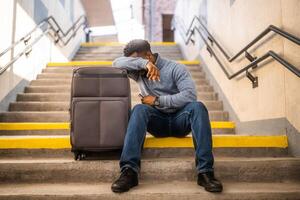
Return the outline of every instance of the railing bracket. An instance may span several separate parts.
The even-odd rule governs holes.
[[[213,46],[213,39],[209,36],[206,38],[211,42],[211,46]]]
[[[24,38],[24,43],[26,46],[31,38],[31,35],[30,35],[26,38]]]
[[[254,77],[249,71],[248,73],[248,69],[246,72],[246,76],[252,83],[252,87],[254,88],[258,87],[258,77],[256,76]]]
[[[195,44],[195,40],[193,39],[189,40],[191,41],[194,46]]]
[[[257,57],[253,57],[251,54],[246,51],[245,52],[245,57],[251,62],[252,62],[257,59]],[[257,64],[253,66],[252,69],[255,69],[257,66]]]
[[[212,51],[210,47],[208,45],[207,48],[206,48],[210,55],[211,58],[212,56]]]
[[[59,32],[61,31],[57,30],[54,32],[54,38],[55,38],[54,42],[56,45],[59,41],[60,39]]]
[[[26,50],[24,54],[25,54],[25,55],[27,58],[32,51],[32,48],[30,48]]]
[[[194,35],[194,29],[190,30],[191,34],[192,35]]]

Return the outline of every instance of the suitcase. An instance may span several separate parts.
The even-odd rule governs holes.
[[[122,149],[130,113],[131,105],[130,85],[126,70],[123,70],[111,67],[84,67],[73,70],[71,89],[70,112],[71,127],[70,136],[72,150],[75,160],[80,160],[84,158],[88,152],[99,152]]]

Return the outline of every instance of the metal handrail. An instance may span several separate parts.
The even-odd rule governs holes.
[[[208,35],[208,39],[212,42],[216,44],[216,45],[230,63],[231,62],[233,61],[250,48],[266,35],[270,32],[274,32],[274,33],[278,34],[283,37],[298,45],[300,45],[300,38],[297,37],[273,25],[270,25],[256,37],[248,44],[237,53],[233,56],[230,57],[226,52],[216,40],[208,30],[207,28],[202,21],[198,16],[194,16],[194,17],[186,33],[186,35],[187,37],[190,33],[189,29],[190,30],[194,22],[197,20],[202,27]]]
[[[300,39],[297,37],[273,25],[271,25],[267,28],[241,50],[233,56],[231,58],[228,54],[215,39],[201,20],[198,16],[195,16],[191,22],[188,29],[185,32],[183,35],[180,29],[180,34],[183,38],[187,46],[191,40],[194,44],[192,37],[194,35],[195,31],[198,32],[201,38],[207,46],[207,49],[211,56],[215,58],[218,63],[228,79],[230,80],[246,71],[246,75],[252,83],[253,87],[254,88],[258,86],[258,78],[253,76],[249,71],[249,69],[253,69],[257,67],[259,63],[270,57],[277,61],[297,76],[300,77],[300,71],[298,68],[291,64],[275,52],[271,50],[259,58],[251,56],[247,51],[250,48],[259,41],[267,34],[272,31],[289,40],[298,45],[300,45]],[[238,58],[241,54],[245,53],[245,57],[251,62],[249,64],[238,71],[232,74],[229,73],[216,54],[212,47],[214,43],[222,53],[229,63]],[[181,29],[185,25],[180,24],[174,17],[173,22],[176,28],[179,24]],[[196,20],[198,21],[201,27],[200,28],[195,25]],[[207,39],[204,35],[202,29],[207,35]],[[209,41],[211,44],[210,46]]]
[[[3,51],[0,54],[0,58],[15,47],[22,42],[27,46],[19,53],[10,60],[4,67],[0,68],[0,75],[4,73],[7,69],[21,57],[24,55],[28,55],[30,53],[33,46],[35,44],[44,36],[48,34],[54,39],[55,44],[59,43],[59,42],[63,44],[64,46],[68,44],[70,40],[74,37],[81,26],[87,27],[87,20],[85,15],[81,15],[65,33],[62,28],[59,25],[53,16],[50,16],[44,19],[29,32],[26,35],[15,42]],[[34,41],[29,44],[28,43],[28,42],[31,38],[31,34],[42,27],[42,26],[46,24],[50,25],[47,29],[42,31],[42,33],[37,36]],[[72,30],[74,31],[66,41],[65,39],[69,34]]]

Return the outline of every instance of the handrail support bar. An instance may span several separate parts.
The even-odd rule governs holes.
[[[252,83],[252,88],[254,88],[258,87],[258,77],[257,76],[253,76],[247,69],[246,71],[246,76]]]

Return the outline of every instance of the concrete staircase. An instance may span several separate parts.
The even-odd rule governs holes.
[[[72,72],[75,67],[84,66],[86,63],[78,62],[74,62],[75,66],[65,65],[65,63],[53,63],[44,69],[42,73],[37,76],[36,80],[31,81],[29,85],[25,89],[24,93],[18,94],[15,102],[11,103],[7,112],[0,113],[0,122],[65,122],[69,121],[69,113],[68,113],[70,97],[70,89]],[[228,113],[223,110],[222,102],[218,100],[218,96],[210,85],[203,72],[198,62],[187,62],[187,67],[190,71],[193,78],[197,86],[198,100],[202,101],[208,108],[211,121],[228,121]],[[122,55],[123,46],[105,46],[87,47],[83,46],[79,50],[74,59],[75,60],[106,60],[110,62],[95,63],[95,66],[99,65],[104,66],[111,66],[111,61]],[[153,51],[158,52],[164,57],[177,60],[182,60],[182,55],[178,46],[171,45],[163,46],[153,45]],[[138,96],[139,92],[137,84],[131,80],[132,102],[132,106],[141,102],[140,101]],[[234,133],[234,129],[224,129],[214,129],[214,134],[230,134]],[[10,131],[10,134],[19,134],[23,135],[24,131]],[[44,131],[44,135],[51,134],[57,134],[57,132],[49,131]],[[36,133],[41,135],[41,131],[31,131],[31,134]],[[68,130],[59,132],[68,135],[69,131]]]
[[[74,161],[70,152],[68,114],[70,94],[71,73],[74,68],[80,66],[110,66],[112,60],[122,54],[122,46],[115,43],[92,43],[82,45],[75,57],[73,62],[65,63],[49,63],[42,73],[26,87],[24,93],[18,95],[16,101],[10,104],[9,111],[0,113],[0,200],[21,199],[115,199],[231,199],[300,199],[300,158],[291,157],[288,153],[286,136],[266,136],[234,135],[234,123],[229,121],[229,117],[217,95],[207,79],[198,62],[179,61],[185,63],[197,85],[198,99],[202,101],[208,108],[213,129],[214,153],[216,158],[215,165],[216,176],[224,183],[224,191],[220,194],[212,194],[205,192],[203,188],[196,185],[196,178],[193,147],[190,136],[181,139],[173,138],[156,139],[148,135],[145,141],[139,186],[127,193],[119,195],[111,193],[110,186],[112,182],[118,175],[118,157],[120,152],[115,152],[93,155],[86,161]],[[179,47],[172,43],[157,43],[153,45],[153,52],[159,52],[162,56],[176,60],[183,60]],[[132,97],[132,105],[139,103],[138,88],[135,83],[131,81]]]

